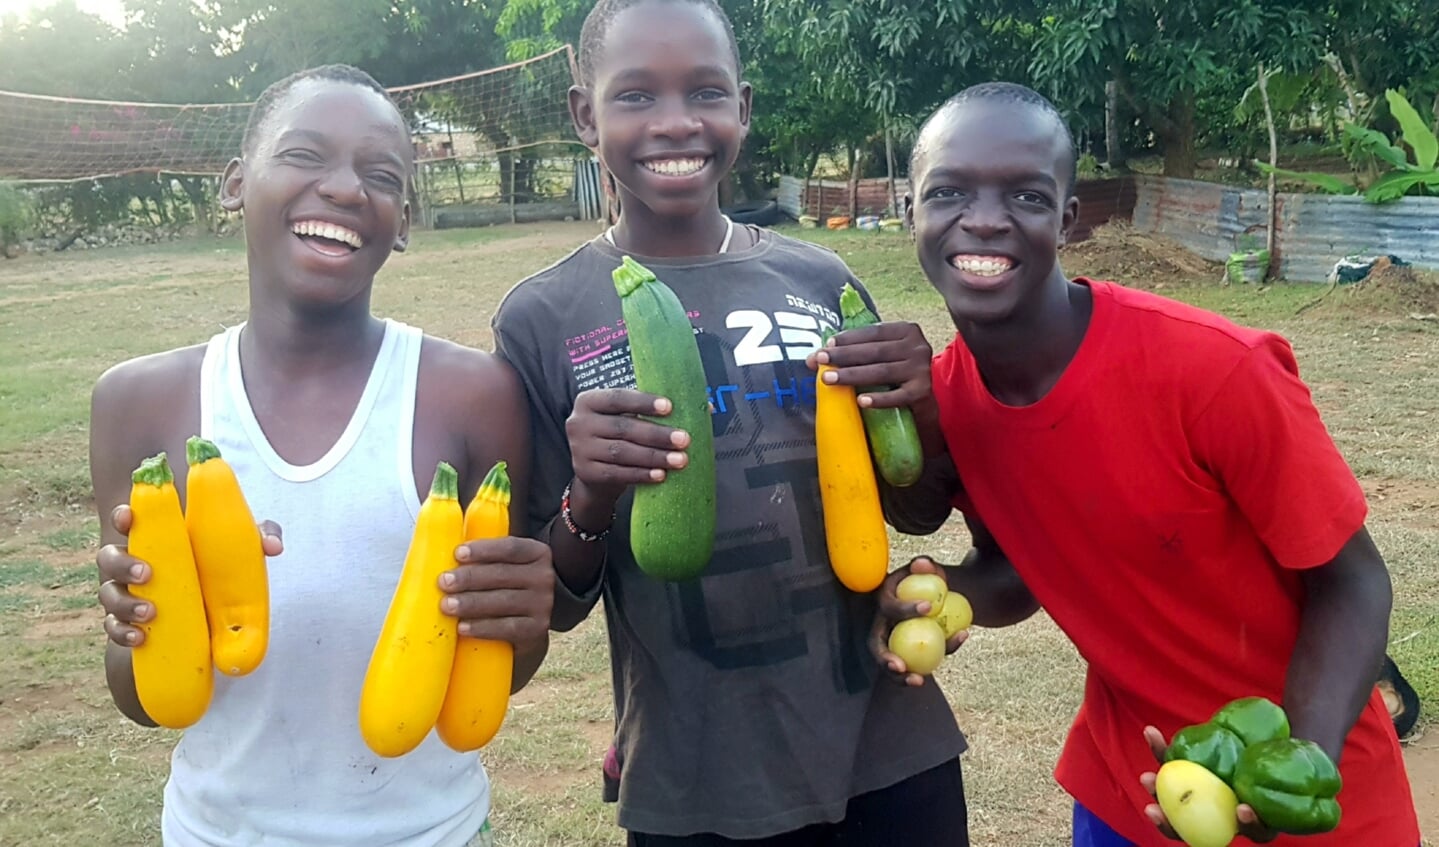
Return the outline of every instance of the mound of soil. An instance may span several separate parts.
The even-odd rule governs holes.
[[[1137,231],[1127,222],[1113,221],[1095,228],[1089,239],[1067,245],[1060,250],[1060,260],[1066,274],[1115,281],[1130,287],[1152,288],[1183,283],[1216,283],[1222,281],[1224,274],[1223,264],[1204,259],[1178,244],[1162,237]]]
[[[1408,265],[1392,265],[1387,258],[1380,258],[1367,276],[1359,282],[1341,285],[1329,292],[1315,306],[1316,310],[1398,317],[1412,317],[1424,320],[1439,320],[1439,276],[1439,272],[1420,270]]]

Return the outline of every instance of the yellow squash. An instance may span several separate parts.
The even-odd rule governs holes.
[[[463,537],[463,513],[457,497],[457,476],[452,466],[440,461],[428,496],[421,506],[406,559],[366,673],[359,706],[359,727],[364,741],[378,756],[398,757],[416,748],[433,728],[441,708],[456,653],[457,620],[441,611],[442,594],[438,577],[455,565],[454,552]]]
[[[241,676],[250,673],[260,664],[268,648],[269,600],[267,569],[261,535],[234,472],[212,442],[194,436],[187,441],[188,472],[185,520],[199,576],[209,626],[213,666],[226,675]]]
[[[210,642],[199,579],[172,470],[164,452],[143,461],[133,474],[129,504],[134,517],[128,539],[128,552],[151,566],[151,577],[147,583],[130,587],[131,594],[152,603],[156,612],[150,622],[136,625],[145,633],[145,642],[132,650],[132,666],[139,700],[146,713],[161,726],[179,730],[197,722],[207,710],[214,689]]]
[[[889,557],[889,542],[879,497],[879,491],[862,417],[853,386],[826,385],[823,378],[833,367],[820,364],[816,382],[817,403],[815,429],[819,479],[827,547],[832,568],[841,583],[852,591],[866,593],[875,590],[886,576]]]
[[[507,642],[460,637],[445,700],[435,727],[439,736],[450,748],[460,752],[467,752],[481,748],[493,738],[503,722],[508,705],[513,673],[513,645]],[[504,537],[510,534],[510,518],[511,488],[505,462],[500,461],[490,470],[465,512],[464,541]]]

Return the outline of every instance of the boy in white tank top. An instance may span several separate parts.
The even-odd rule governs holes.
[[[488,843],[489,782],[477,753],[457,754],[431,735],[415,750],[393,759],[375,755],[359,736],[358,705],[362,681],[399,576],[422,501],[440,460],[456,468],[464,501],[495,461],[507,462],[513,487],[512,524],[521,526],[531,458],[527,407],[517,377],[504,361],[371,314],[370,299],[375,273],[408,239],[411,147],[403,119],[382,88],[363,71],[325,65],[271,85],[254,106],[241,153],[222,177],[221,205],[244,213],[250,300],[248,320],[201,344],[135,359],[107,370],[93,389],[90,459],[103,545],[97,556],[105,617],[107,682],[119,711],[141,725],[153,726],[136,693],[130,653],[145,637],[137,626],[165,613],[128,590],[150,579],[150,566],[128,554],[130,472],[146,457],[166,452],[184,498],[186,438],[198,434],[216,443],[234,470],[264,534],[270,605],[269,647],[261,666],[243,677],[217,675],[206,715],[186,729],[173,754],[160,828],[165,845],[391,845],[449,847]],[[546,653],[554,581],[548,547],[537,541],[513,537],[467,543],[456,550],[454,568],[441,577],[442,610],[459,620],[459,634],[514,644],[513,689],[527,684]]]

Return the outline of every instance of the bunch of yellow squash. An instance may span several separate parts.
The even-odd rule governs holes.
[[[157,612],[152,620],[138,625],[146,638],[131,654],[138,699],[148,715],[162,726],[180,730],[197,722],[207,710],[213,690],[213,668],[231,676],[244,676],[259,666],[267,650],[269,606],[267,570],[260,532],[233,471],[212,442],[194,436],[187,441],[187,503],[182,509],[167,456],[163,452],[144,460],[132,475],[131,498],[132,524],[128,539],[129,554],[151,565],[151,580],[131,587],[131,594],[152,603]]]
[[[381,757],[401,756],[417,747],[434,728],[443,742],[460,753],[480,748],[496,734],[505,716],[512,681],[513,649],[510,643],[458,637],[457,620],[441,611],[440,575],[454,567],[454,550],[464,541],[509,536],[510,483],[505,462],[498,462],[487,474],[469,505],[462,512],[458,498],[457,474],[450,464],[439,462],[430,492],[420,510],[406,560],[367,670],[359,706],[359,726],[366,745]]]

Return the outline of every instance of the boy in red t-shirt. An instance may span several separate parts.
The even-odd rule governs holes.
[[[1169,736],[1238,697],[1261,695],[1285,706],[1295,736],[1315,741],[1341,766],[1343,821],[1334,833],[1273,841],[1315,847],[1415,847],[1420,836],[1397,738],[1374,681],[1384,656],[1392,597],[1388,570],[1365,529],[1366,498],[1321,421],[1286,340],[1171,300],[1104,282],[1065,278],[1056,254],[1077,218],[1072,139],[1051,103],[1023,86],[993,83],[967,89],[928,120],[915,146],[906,210],[924,272],[945,300],[959,335],[931,364],[929,345],[914,324],[889,323],[844,333],[813,359],[835,364],[837,381],[852,385],[897,384],[896,390],[861,396],[861,404],[912,406],[928,455],[924,478],[911,488],[884,491],[887,515],[897,529],[914,535],[934,532],[957,507],[970,527],[975,547],[959,566],[940,566],[922,557],[889,577],[871,647],[881,661],[912,684],[922,684],[884,644],[891,621],[923,612],[923,604],[900,604],[893,588],[909,571],[938,571],[971,601],[979,626],[1013,625],[1044,607],[1088,662],[1085,694],[1055,774],[1074,799],[1076,847],[1162,847],[1174,836],[1153,796],[1155,766]],[[1239,807],[1240,845],[1275,837],[1248,805]]]

